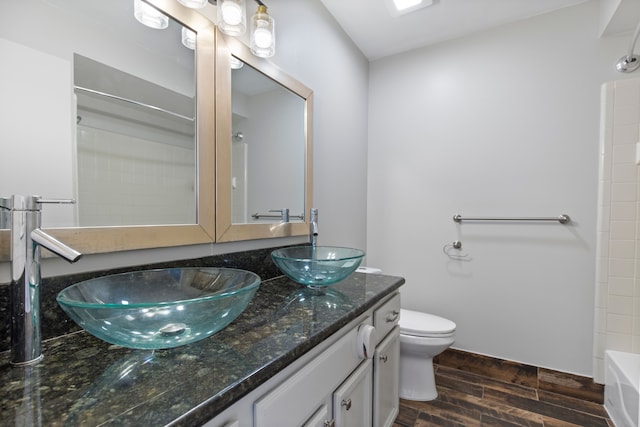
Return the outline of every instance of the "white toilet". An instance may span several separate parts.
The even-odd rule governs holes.
[[[430,314],[409,310],[401,309],[400,318],[400,385],[399,396],[404,399],[418,401],[427,401],[435,399],[438,394],[436,389],[433,362],[433,358],[445,350],[453,344],[456,326],[454,322],[447,319]]]

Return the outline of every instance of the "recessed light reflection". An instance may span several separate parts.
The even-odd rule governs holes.
[[[423,0],[393,0],[395,7],[400,11],[417,5],[423,2],[421,1]]]

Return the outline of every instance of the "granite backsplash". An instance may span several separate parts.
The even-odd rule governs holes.
[[[259,275],[263,281],[283,275],[273,263],[270,254],[275,248],[262,249],[217,255],[185,260],[148,264],[129,267],[46,278],[42,280],[40,293],[41,305],[41,317],[42,339],[46,340],[80,330],[79,326],[69,318],[57,304],[56,297],[61,290],[74,283],[106,275],[136,270],[175,267],[219,267],[236,268],[251,271]],[[0,352],[10,351],[10,340],[9,283],[0,284]]]

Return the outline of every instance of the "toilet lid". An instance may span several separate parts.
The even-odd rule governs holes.
[[[434,315],[426,313],[403,309],[401,309],[399,325],[400,323],[400,332],[408,335],[419,336],[431,336],[450,335],[455,331],[456,327],[455,323],[447,319]]]

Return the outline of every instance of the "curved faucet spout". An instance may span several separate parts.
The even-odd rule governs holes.
[[[78,261],[82,256],[82,254],[74,249],[66,245],[38,228],[31,232],[31,239],[38,244],[61,257],[72,263]]]

